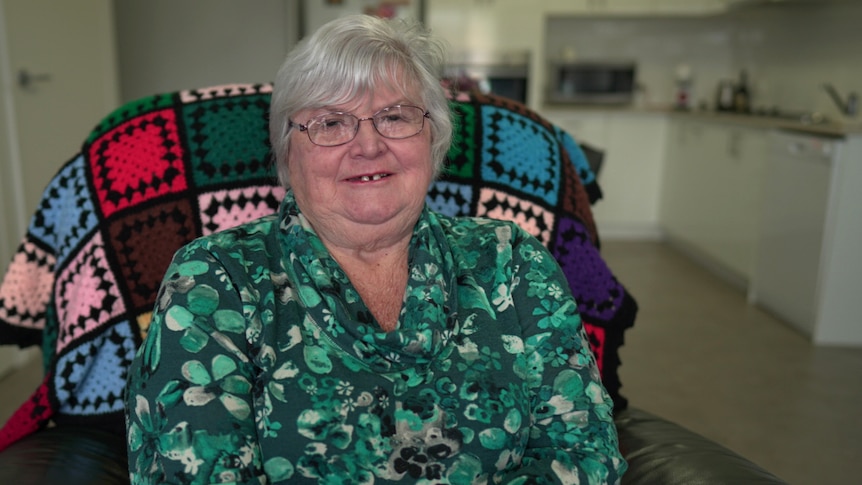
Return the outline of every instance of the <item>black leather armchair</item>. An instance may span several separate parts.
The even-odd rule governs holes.
[[[616,417],[621,449],[629,464],[629,470],[623,478],[622,484],[693,485],[786,484],[782,480],[748,460],[722,446],[671,422],[639,409],[631,407]],[[14,444],[0,454],[0,483],[20,485],[120,485],[129,483],[125,439],[123,435],[77,426],[69,426],[43,430]]]
[[[80,152],[54,177],[0,291],[0,344],[41,345],[48,358],[48,379],[17,419],[30,419],[23,431],[0,455],[0,484],[84,485],[128,483],[126,442],[122,427],[122,389],[125,368],[142,338],[160,278],[173,252],[192,237],[238,223],[274,209],[280,196],[267,163],[268,85],[218,87],[153,96],[124,105],[95,128]],[[599,251],[589,203],[601,194],[585,160],[575,163],[573,141],[534,112],[499,98],[462,94],[452,104],[463,118],[450,158],[456,175],[435,189],[436,202],[459,205],[465,213],[506,217],[521,209],[547,244],[565,247],[558,258],[574,272],[599,273],[579,270],[576,251]],[[784,483],[780,479],[731,451],[666,420],[627,404],[619,393],[616,347],[634,318],[636,305],[618,284],[609,296],[621,298],[629,313],[600,312],[586,304],[582,314],[595,343],[604,381],[615,400],[621,450],[630,464],[623,484],[695,484]],[[87,274],[98,289],[98,294],[76,293],[77,271]],[[505,143],[526,151],[509,163],[494,156]],[[513,140],[491,132],[522,125],[526,134]],[[521,182],[536,173],[550,177],[542,184]],[[516,173],[529,164],[548,164],[540,169]],[[42,301],[42,307],[25,307],[31,301]],[[607,281],[617,283],[602,265]],[[500,143],[485,151],[482,143]],[[560,229],[563,218],[571,224]]]

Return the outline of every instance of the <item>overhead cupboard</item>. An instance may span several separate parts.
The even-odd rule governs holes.
[[[628,15],[683,14],[709,14],[720,13],[740,2],[732,0],[545,0],[539,3],[544,5],[545,13],[557,15]]]
[[[740,1],[736,0],[494,0],[426,0],[425,19],[432,30],[450,43],[454,56],[459,56],[488,51],[501,51],[527,49],[533,50],[544,34],[544,22],[548,16],[618,16],[687,15],[708,15],[721,13]]]

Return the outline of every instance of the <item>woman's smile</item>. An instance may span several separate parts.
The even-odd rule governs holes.
[[[377,182],[384,179],[390,177],[391,173],[377,173],[370,175],[363,175],[355,177],[349,178],[348,181],[360,183]]]

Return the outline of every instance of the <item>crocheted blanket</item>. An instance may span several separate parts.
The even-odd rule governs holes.
[[[268,142],[267,119],[271,84],[222,86],[153,96],[126,104],[97,125],[76,155],[52,178],[0,287],[0,344],[42,345],[45,380],[0,430],[0,449],[49,424],[77,423],[123,432],[123,392],[126,370],[146,332],[160,281],[175,250],[192,239],[274,212],[284,192],[275,181]],[[460,93],[450,102],[458,119],[446,175],[430,189],[426,200],[432,208],[449,215],[474,215],[514,220],[547,245],[562,266],[577,299],[605,383],[618,409],[626,406],[619,389],[617,348],[623,343],[623,331],[633,324],[637,305],[603,262],[590,205],[602,195],[582,151],[571,137],[520,104],[490,95]]]

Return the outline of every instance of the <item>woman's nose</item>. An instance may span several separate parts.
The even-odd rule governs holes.
[[[366,118],[359,121],[357,134],[354,140],[354,145],[358,147],[361,151],[360,153],[366,156],[370,156],[375,155],[383,151],[385,147],[384,137],[377,131],[371,118]]]

